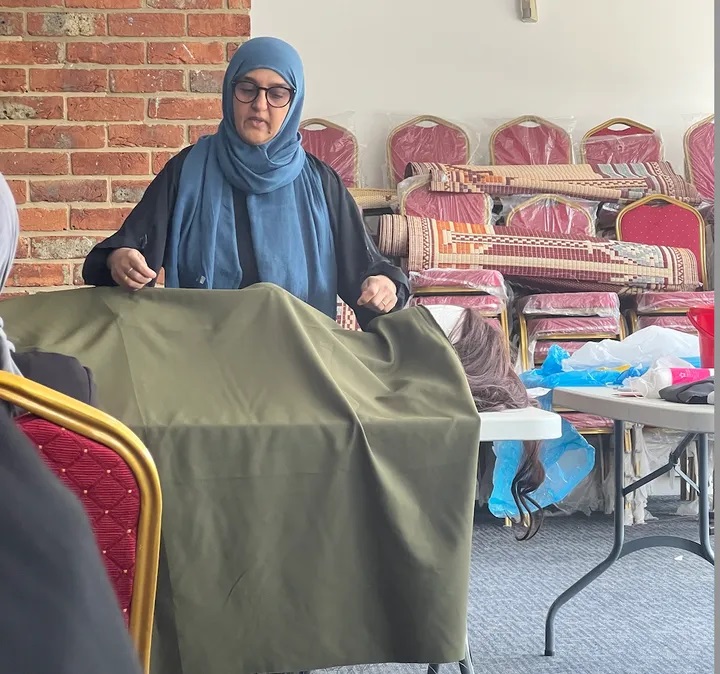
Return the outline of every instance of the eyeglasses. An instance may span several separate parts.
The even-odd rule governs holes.
[[[267,102],[270,107],[277,108],[284,108],[290,103],[296,91],[285,86],[261,87],[251,82],[245,81],[237,81],[234,86],[234,96],[239,102],[248,104],[255,102],[261,91],[265,92]]]

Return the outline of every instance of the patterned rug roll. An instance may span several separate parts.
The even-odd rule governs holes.
[[[410,272],[436,268],[473,269],[495,269],[507,279],[524,284],[546,285],[551,290],[593,291],[610,290],[629,294],[647,290],[690,291],[700,287],[697,264],[691,251],[679,248],[647,245],[578,236],[545,233],[541,236],[528,236],[527,230],[504,227],[479,226],[406,216],[386,215],[381,218],[380,228],[393,246],[407,232],[407,268]]]

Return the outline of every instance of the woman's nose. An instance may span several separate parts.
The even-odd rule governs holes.
[[[258,91],[258,95],[253,103],[253,108],[257,111],[262,111],[266,110],[268,106],[267,101],[267,92],[262,89]]]

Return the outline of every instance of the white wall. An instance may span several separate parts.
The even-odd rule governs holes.
[[[305,62],[308,91],[305,116],[328,116],[353,111],[355,131],[364,147],[363,171],[376,185],[382,181],[385,137],[392,123],[416,113],[436,114],[468,125],[478,131],[487,129],[487,119],[507,119],[523,114],[536,114],[552,119],[575,118],[575,141],[592,126],[614,116],[630,117],[661,130],[665,141],[667,158],[682,171],[682,133],[694,116],[713,113],[713,0],[537,0],[540,20],[537,24],[521,23],[515,0],[254,0],[252,12],[253,35],[276,35],[296,45]],[[481,143],[487,146],[487,133]]]

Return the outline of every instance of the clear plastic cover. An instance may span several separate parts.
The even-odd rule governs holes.
[[[555,341],[541,340],[536,343],[533,351],[530,355],[532,360],[533,358],[536,363],[541,363],[546,357],[551,347],[556,344],[566,351],[571,354],[580,349],[587,342],[581,341]]]
[[[594,237],[597,203],[588,201],[577,201],[556,195],[544,194],[530,197],[518,196],[503,197],[502,202],[506,226],[530,230],[563,234],[581,235]]]
[[[714,303],[715,297],[714,292],[708,291],[681,293],[680,292],[672,293],[654,292],[650,291],[642,294],[638,297],[637,304],[637,309],[638,313],[649,313],[665,311],[674,311],[681,312],[691,308],[704,307],[714,307]]]
[[[420,295],[411,297],[409,306],[427,306],[446,305],[476,310],[483,314],[494,315],[500,314],[505,308],[505,301],[501,298],[490,295]]]
[[[692,120],[684,135],[685,170],[688,180],[694,184],[703,198],[710,202],[714,202],[714,184],[715,180],[714,169],[714,128],[715,124],[714,115]]]
[[[485,124],[492,129],[489,144],[489,163],[493,165],[532,165],[569,164],[573,163],[573,146],[571,134],[575,127],[575,119],[551,120],[532,115],[526,115],[509,121],[495,120],[486,120]]]
[[[492,223],[493,198],[484,193],[461,194],[457,193],[434,192],[429,189],[430,178],[429,174],[409,177],[398,184],[398,196],[401,214],[420,217],[430,217],[435,219],[486,225]]]
[[[594,335],[610,336],[620,334],[620,323],[618,318],[612,317],[584,317],[582,318],[535,318],[527,320],[528,340],[533,341],[557,335],[576,335],[580,337]]]
[[[390,187],[394,187],[404,179],[407,165],[412,162],[430,162],[448,164],[469,164],[472,150],[471,132],[453,122],[429,115],[421,115],[398,124],[395,116],[389,117],[393,127],[388,135],[387,146],[387,164]]]
[[[411,292],[416,295],[421,294],[486,294],[495,296],[507,301],[508,295],[504,279],[501,273],[495,270],[442,269],[434,268],[423,271],[414,271],[409,274],[411,288]]]
[[[518,306],[524,315],[578,316],[585,316],[612,317],[619,321],[620,311],[620,302],[617,293],[599,292],[589,292],[585,293],[556,293],[527,296],[518,300]]]
[[[641,329],[651,326],[657,326],[671,329],[693,334],[697,334],[697,330],[686,316],[638,316],[638,327]]]
[[[596,415],[577,412],[562,412],[561,416],[574,426],[573,427],[580,432],[591,430],[611,430],[614,425],[613,420]]]
[[[580,143],[580,155],[582,163],[593,164],[615,164],[653,162],[663,161],[664,152],[663,143],[661,135],[653,129],[630,119],[620,118],[613,118],[587,132]]]
[[[353,114],[349,114],[330,119],[318,118],[310,118],[302,121],[300,128],[303,148],[308,152],[327,164],[339,174],[346,187],[355,188],[360,186],[360,148],[356,137],[353,131]]]

